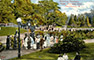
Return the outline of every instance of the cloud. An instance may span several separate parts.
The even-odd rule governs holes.
[[[90,2],[86,0],[88,2],[83,1],[85,2],[82,2],[82,5],[78,6],[73,5],[70,3],[65,6],[66,5],[60,5],[60,1],[58,0],[52,0],[55,2],[59,3],[60,8],[61,7],[60,11],[63,12],[64,12],[68,15],[72,14],[79,15],[77,14],[82,14],[88,12],[86,13],[90,13],[90,8],[91,10],[93,5],[94,7],[94,2]],[[31,0],[32,2],[38,4],[38,1],[40,0]]]
[[[67,15],[74,14],[76,15],[85,13],[87,13],[85,12],[90,13],[90,9],[91,9],[93,5],[94,7],[94,2],[83,2],[83,6],[82,4],[79,8],[79,6],[75,6],[70,3],[68,5],[64,6],[63,5],[61,6],[60,4],[61,10],[61,11],[66,13]]]

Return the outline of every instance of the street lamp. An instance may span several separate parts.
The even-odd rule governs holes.
[[[18,57],[19,59],[21,55],[20,50],[21,50],[20,45],[21,47],[20,38],[20,30],[21,24],[20,26],[21,22],[21,18],[17,18],[18,26]]]
[[[28,24],[29,29],[31,24],[29,23],[28,23]]]

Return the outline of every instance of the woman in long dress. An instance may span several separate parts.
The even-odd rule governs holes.
[[[63,58],[64,60],[68,60],[68,55],[65,53],[64,52]]]
[[[26,37],[24,41],[24,46],[26,50],[28,45],[27,43],[28,41],[28,37]]]
[[[58,60],[64,60],[61,54],[60,54],[57,59]]]
[[[30,38],[31,40],[31,49],[35,48],[33,47],[34,45],[34,40],[31,36]]]

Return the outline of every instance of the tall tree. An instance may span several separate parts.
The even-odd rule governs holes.
[[[75,15],[71,14],[69,22],[69,25],[74,26],[75,26],[75,23],[74,16]]]
[[[85,21],[86,20],[84,15],[80,15],[82,16],[81,19],[81,25],[79,26],[86,26]]]
[[[25,1],[21,0],[14,0],[14,1],[13,5],[14,11],[16,18],[21,17],[22,17],[22,18],[24,22],[30,19],[31,19],[31,14],[33,14],[33,8],[32,8],[30,0],[23,0]]]
[[[86,19],[86,23],[88,27],[91,27],[91,25],[89,21],[89,20],[88,16]]]
[[[94,28],[94,17],[93,15],[92,22],[93,24],[92,25]]]
[[[13,22],[15,23],[15,19],[14,21],[15,17],[13,13],[13,9],[11,7],[11,0],[1,0],[0,3],[0,23],[4,23]]]

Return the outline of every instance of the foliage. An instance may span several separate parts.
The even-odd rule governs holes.
[[[9,23],[10,22],[17,23],[16,20],[19,16],[20,17],[22,18],[22,23],[25,23],[29,20],[31,20],[32,25],[49,25],[53,24],[62,25],[60,26],[64,25],[67,19],[67,17],[65,13],[63,13],[59,10],[60,8],[59,6],[58,8],[58,3],[57,3],[52,0],[47,0],[39,1],[39,3],[37,4],[30,3],[32,2],[29,0],[24,0],[26,1],[20,0],[14,0],[13,4],[12,2],[11,4],[11,0],[7,0],[6,2],[6,0],[2,0],[1,2],[0,0],[0,23]]]
[[[13,11],[12,7],[11,9],[12,2],[11,4],[11,0],[6,0],[8,1],[4,0],[1,0],[0,3],[0,23],[6,23],[11,22],[15,23],[15,17]]]
[[[86,20],[87,26],[90,27],[91,25],[89,21],[89,18],[87,16]]]
[[[92,20],[93,18],[92,25],[94,28],[94,15],[93,17]]]
[[[84,41],[83,41],[78,38],[74,38],[74,36],[67,36],[63,41],[59,41],[59,43],[55,44],[50,50],[52,51],[50,52],[57,53],[65,53],[69,52],[78,51],[82,50],[85,46],[85,45]]]
[[[89,17],[82,14],[78,16],[72,14],[70,17],[68,25],[72,27],[91,27],[90,19],[88,18]],[[77,19],[77,17],[78,17],[78,18]]]
[[[74,15],[72,15],[71,14],[70,19],[68,24],[72,26],[75,26]]]

